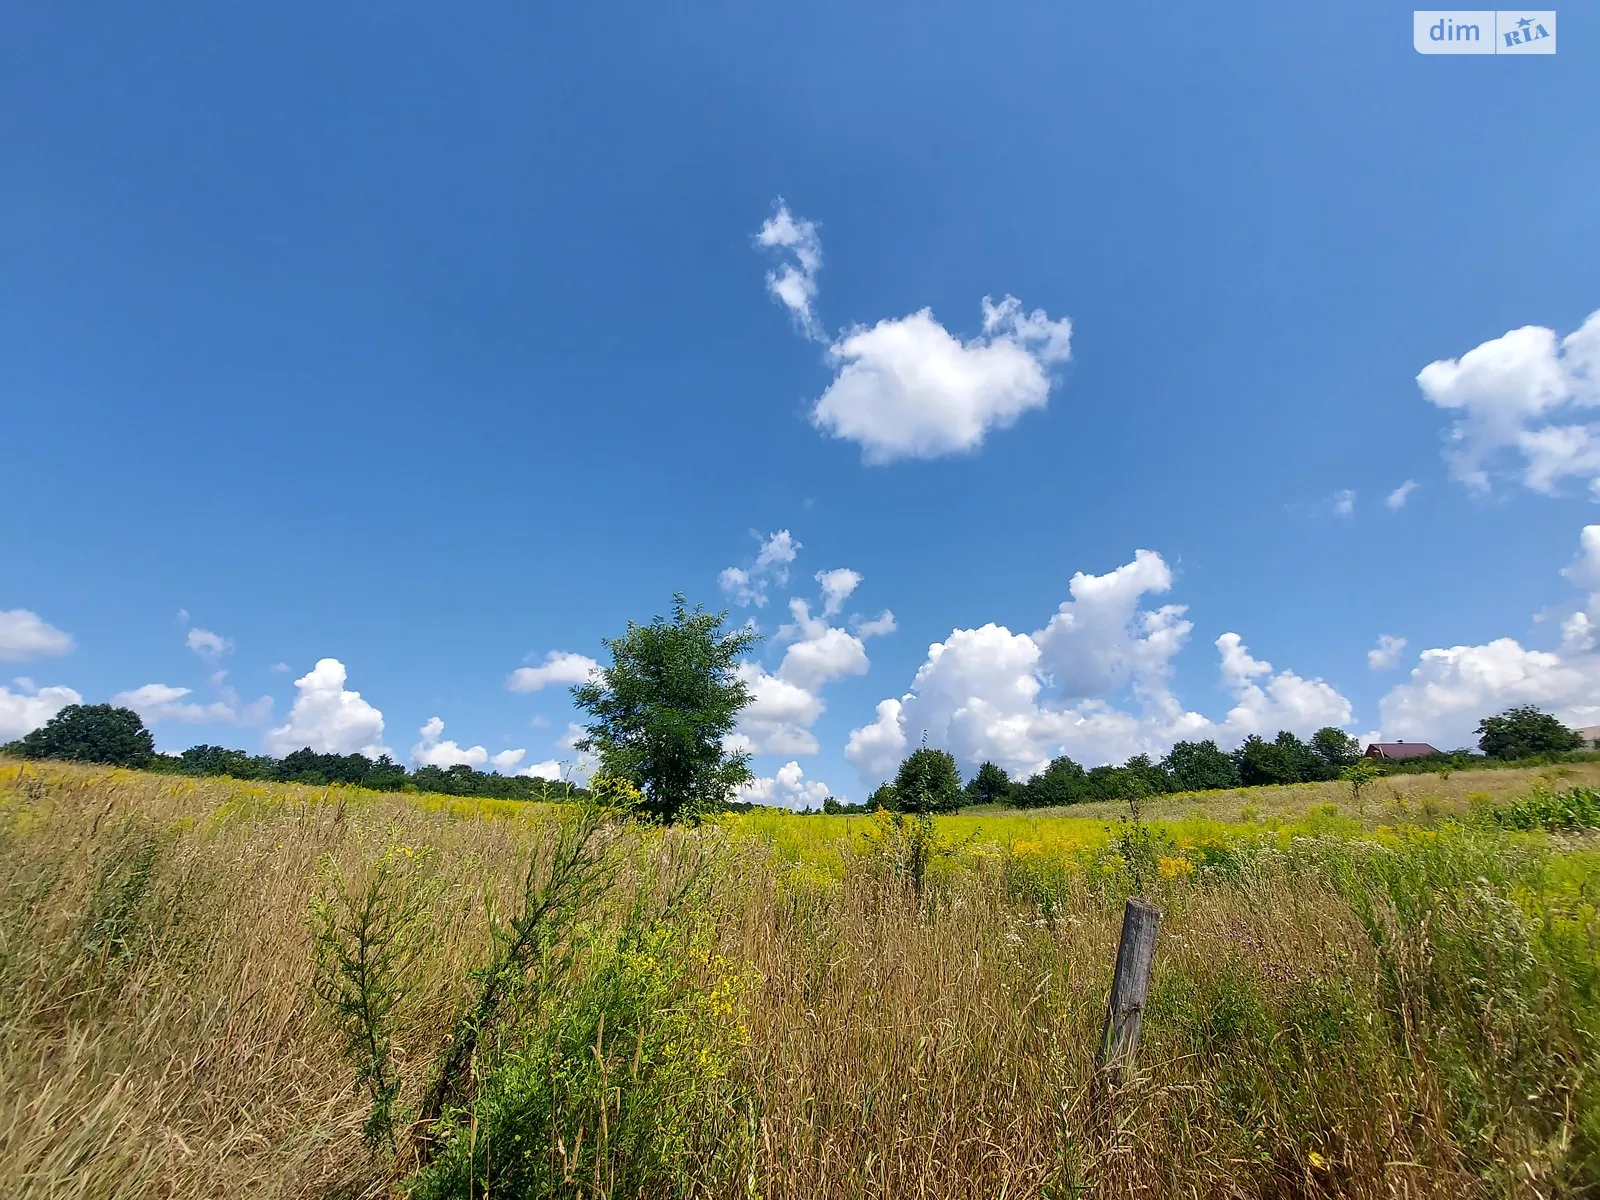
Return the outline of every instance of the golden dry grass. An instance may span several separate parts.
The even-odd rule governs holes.
[[[714,911],[721,952],[759,981],[746,998],[743,1070],[753,1121],[741,1168],[718,1194],[767,1197],[1366,1196],[1553,1196],[1571,1187],[1577,1076],[1550,1079],[1551,1095],[1464,1141],[1445,1064],[1428,1039],[1386,1037],[1385,952],[1327,879],[1278,871],[1226,887],[1163,883],[1164,918],[1142,1069],[1110,1100],[1093,1092],[1093,1066],[1120,913],[1120,895],[1064,861],[1071,849],[1102,841],[1111,811],[1072,815],[1055,841],[1064,862],[1043,907],[1029,875],[1050,843],[1050,815],[987,813],[945,823],[974,853],[944,863],[920,902],[862,850],[863,821],[762,815],[686,835],[721,847]],[[361,1144],[363,1109],[327,1024],[312,1008],[308,905],[330,861],[350,871],[406,848],[426,854],[438,883],[416,994],[404,1008],[395,1047],[407,1097],[414,1098],[487,949],[486,897],[506,911],[550,813],[537,807],[0,762],[0,1193],[8,1197],[344,1196],[398,1194],[393,1172]],[[1299,818],[1348,792],[1324,785],[1160,800],[1154,815],[1180,822]],[[1534,784],[1532,771],[1396,779],[1411,812],[1431,793],[1445,810],[1465,810],[1471,792],[1510,797]],[[117,897],[146,847],[155,846],[137,923],[117,925]],[[1563,781],[1600,780],[1600,765],[1582,764]],[[1383,820],[1381,794],[1365,820]]]

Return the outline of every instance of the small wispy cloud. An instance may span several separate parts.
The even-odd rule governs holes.
[[[1407,644],[1406,638],[1385,634],[1379,636],[1376,647],[1367,652],[1368,669],[1377,670],[1390,669],[1398,663],[1400,655]]]
[[[751,534],[761,542],[760,549],[752,565],[726,567],[719,575],[719,586],[737,605],[763,607],[767,602],[767,590],[770,585],[784,586],[788,581],[788,570],[802,546],[786,528],[764,537],[753,530]]]
[[[188,630],[186,637],[187,647],[204,658],[213,660],[235,648],[233,642],[229,639],[213,632],[199,627],[193,627]]]
[[[1354,490],[1348,489],[1342,489],[1333,493],[1332,502],[1332,511],[1338,516],[1348,516],[1353,513],[1356,494]]]
[[[813,221],[795,218],[781,197],[776,202],[776,213],[764,223],[756,236],[756,243],[763,248],[783,251],[792,257],[793,261],[786,261],[776,270],[767,272],[766,281],[769,293],[786,307],[807,337],[820,342],[828,340],[815,314],[814,305],[818,290],[816,276],[822,264],[820,239]]]
[[[1385,505],[1392,510],[1397,510],[1405,506],[1409,497],[1419,486],[1414,480],[1408,479],[1388,494],[1385,500]]]

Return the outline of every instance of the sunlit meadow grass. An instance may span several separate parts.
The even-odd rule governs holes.
[[[1599,1188],[1600,860],[1586,834],[1503,831],[1475,814],[1536,790],[1600,782],[1600,764],[1398,778],[1372,788],[1359,810],[1337,783],[1163,798],[1148,805],[1150,864],[1137,883],[1164,911],[1138,1071],[1108,1094],[1093,1071],[1122,902],[1135,883],[1124,808],[1094,806],[1062,812],[971,812],[938,819],[926,879],[910,887],[882,820],[745,813],[693,831],[641,831],[619,841],[617,891],[640,890],[690,851],[706,864],[708,892],[687,911],[603,952],[599,917],[571,935],[587,968],[560,998],[528,1003],[477,1064],[481,1098],[419,1195],[489,1195],[823,1197],[1314,1196],[1558,1196]],[[515,909],[527,867],[559,810],[516,803],[150,776],[132,772],[0,762],[0,1196],[401,1196],[416,1172],[412,1114],[490,945],[490,915]],[[371,1149],[361,1134],[369,1113],[327,1014],[314,1001],[313,899],[334,875],[361,879],[386,860],[428,883],[413,982],[397,1009],[392,1061],[399,1080],[400,1152]],[[566,1082],[561,1169],[504,1172],[515,1130],[559,1119],[538,1091],[553,1070]],[[625,1021],[630,1034],[614,1047],[605,1030]]]

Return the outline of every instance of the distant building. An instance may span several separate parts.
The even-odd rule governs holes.
[[[1415,742],[1394,742],[1390,743],[1372,743],[1366,748],[1365,757],[1389,760],[1402,760],[1439,755],[1441,752],[1430,744]]]

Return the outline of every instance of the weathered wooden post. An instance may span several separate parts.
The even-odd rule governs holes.
[[[1102,1069],[1131,1063],[1136,1053],[1149,985],[1160,911],[1148,901],[1131,897],[1126,904],[1098,1065]]]

